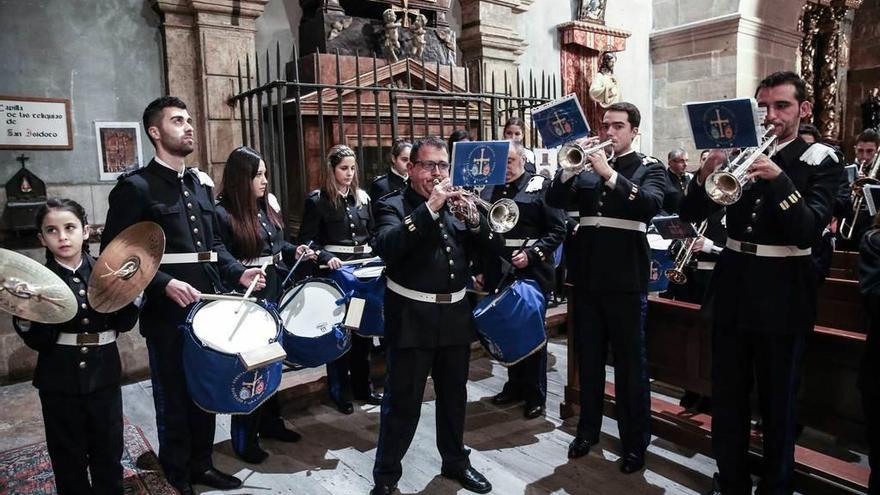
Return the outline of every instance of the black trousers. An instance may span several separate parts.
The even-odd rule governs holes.
[[[123,420],[121,390],[119,384],[105,387],[87,394],[75,395],[40,391],[40,396],[48,450],[54,472],[57,491],[60,495],[73,494],[123,494],[123,470],[121,462],[123,450]]]
[[[751,410],[750,394],[753,383],[757,382],[760,414],[763,422],[763,471],[757,492],[764,495],[792,493],[792,478],[794,466],[794,447],[796,431],[795,406],[806,332],[790,334],[748,333],[735,330],[731,324],[723,325],[717,321],[713,329],[712,380],[712,436],[713,450],[718,466],[721,490],[726,495],[751,494],[751,480],[749,472],[749,450]]]
[[[546,343],[538,350],[518,363],[508,367],[508,379],[503,388],[503,392],[525,401],[527,408],[538,406],[544,406],[546,402],[547,378],[547,348]]]
[[[343,356],[327,365],[328,387],[332,400],[337,403],[349,401],[348,390],[350,389],[351,396],[358,399],[365,398],[371,394],[370,375],[370,367],[369,354],[372,342],[372,338],[363,337],[353,334],[351,339],[352,343],[351,349]]]
[[[231,439],[234,451],[238,454],[242,454],[257,444],[259,436],[267,431],[276,432],[286,427],[280,415],[281,407],[277,394],[275,394],[258,407],[254,412],[247,414],[231,415]]]
[[[470,353],[470,346],[451,346],[434,348],[386,348],[387,371],[381,415],[379,439],[373,473],[376,484],[395,485],[402,475],[401,461],[410,445],[418,424],[428,373],[432,375],[436,396],[436,430],[437,446],[443,462],[443,468],[455,471],[469,467],[468,454],[464,447],[463,438],[467,395],[466,386],[468,378]]]
[[[862,400],[867,426],[867,432],[869,451],[869,463],[871,470],[868,493],[870,495],[880,495],[880,387],[875,386],[872,391],[862,387]]]
[[[577,431],[577,437],[598,442],[602,422],[605,385],[605,366],[609,341],[611,345],[615,377],[615,396],[618,425],[624,453],[642,456],[650,441],[650,402],[644,327],[647,310],[647,295],[643,293],[602,293],[581,291],[576,294],[575,309],[575,343],[578,354],[581,410]]]
[[[202,410],[193,402],[188,390],[184,373],[182,354],[184,333],[176,328],[159,330],[146,339],[149,356],[159,442],[158,456],[168,481],[176,487],[188,484],[192,473],[200,473],[212,467],[212,455],[215,427],[215,415]]]

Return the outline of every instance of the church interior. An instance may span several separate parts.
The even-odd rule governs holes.
[[[82,0],[0,0],[0,183],[0,245],[43,264],[46,250],[38,239],[35,213],[53,196],[73,199],[84,207],[89,226],[87,250],[98,257],[111,191],[119,179],[149,164],[153,156],[152,138],[142,124],[143,107],[159,96],[174,95],[187,102],[195,145],[185,164],[207,174],[220,190],[228,155],[242,144],[259,151],[265,162],[269,189],[280,201],[285,236],[294,240],[303,225],[308,196],[320,187],[327,150],[341,143],[353,149],[362,188],[387,171],[393,143],[435,135],[444,140],[460,128],[471,141],[503,140],[509,118],[525,121],[522,143],[553,176],[558,160],[531,119],[536,108],[573,93],[591,129],[600,129],[608,106],[621,101],[634,104],[642,113],[633,149],[663,163],[683,153],[690,175],[702,167],[684,103],[753,98],[760,82],[771,73],[791,70],[804,80],[812,111],[800,120],[815,127],[815,141],[833,148],[844,165],[854,164],[880,184],[880,162],[864,163],[856,152],[863,130],[880,128],[880,0]],[[491,403],[509,372],[475,341],[471,347],[464,439],[472,461],[502,494],[700,494],[713,490],[712,413],[700,402],[685,404],[684,396],[712,397],[712,334],[701,304],[649,294],[644,335],[650,384],[650,442],[645,470],[633,476],[622,476],[614,464],[620,457],[613,359],[607,363],[601,447],[580,460],[565,457],[582,408],[571,299],[547,310],[547,413],[537,421],[524,421],[517,410]],[[869,341],[869,313],[859,284],[859,238],[840,236],[829,254],[828,276],[818,287],[814,330],[806,338],[797,391],[793,486],[799,494],[871,494],[867,422],[859,391],[860,366]],[[286,368],[277,391],[283,416],[304,438],[298,443],[264,442],[270,459],[254,466],[234,456],[229,415],[218,415],[213,455],[215,464],[245,481],[231,493],[353,494],[371,491],[381,407],[358,404],[353,415],[339,415],[326,398],[329,381],[323,368]],[[39,354],[27,347],[14,328],[12,314],[0,310],[0,493],[54,493],[37,390],[31,385]],[[135,330],[119,335],[125,440],[125,493],[176,493],[164,484],[157,458],[159,438],[146,339]],[[436,396],[429,384],[415,438],[405,458],[399,493],[465,493],[439,473],[442,461],[434,448]],[[755,414],[749,453],[753,474],[761,473],[761,421]],[[379,389],[386,371],[382,347],[374,347],[371,373]],[[196,486],[197,493],[223,493]]]

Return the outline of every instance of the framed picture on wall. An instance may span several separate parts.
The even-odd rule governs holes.
[[[140,123],[136,122],[95,122],[100,181],[111,181],[116,180],[118,176],[127,171],[139,168],[143,165]]]

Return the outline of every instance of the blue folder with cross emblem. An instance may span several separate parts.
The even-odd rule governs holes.
[[[756,101],[751,98],[740,98],[736,99],[689,103],[684,104],[685,110],[690,123],[696,149],[735,148],[743,148],[757,146],[759,141],[757,126],[761,124],[757,117],[758,111]]]
[[[568,142],[588,136],[590,131],[584,113],[574,93],[537,107],[532,113],[533,124],[541,136],[545,148],[554,148]]]
[[[505,183],[506,169],[510,142],[505,140],[498,141],[461,141],[453,143],[450,177],[454,186],[480,188],[490,185],[500,185]]]

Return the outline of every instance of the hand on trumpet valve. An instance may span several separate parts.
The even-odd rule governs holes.
[[[699,183],[705,183],[706,179],[728,160],[728,150],[716,149],[709,153],[698,172],[699,179]]]
[[[444,179],[434,178],[434,186],[431,191],[430,197],[426,201],[428,208],[435,213],[440,211],[446,202],[460,197],[461,193],[452,189],[450,177]]]
[[[608,160],[604,152],[601,151],[590,154],[586,157],[592,167],[594,172],[601,176],[605,180],[609,180],[611,177],[614,171],[608,162]]]
[[[765,155],[761,154],[752,164],[749,168],[748,171],[747,179],[752,180],[759,178],[766,180],[772,180],[778,177],[781,172],[781,169]]]
[[[703,248],[705,244],[705,238],[701,236],[701,237],[697,238],[692,244],[691,249],[692,252],[697,252],[702,251]]]

